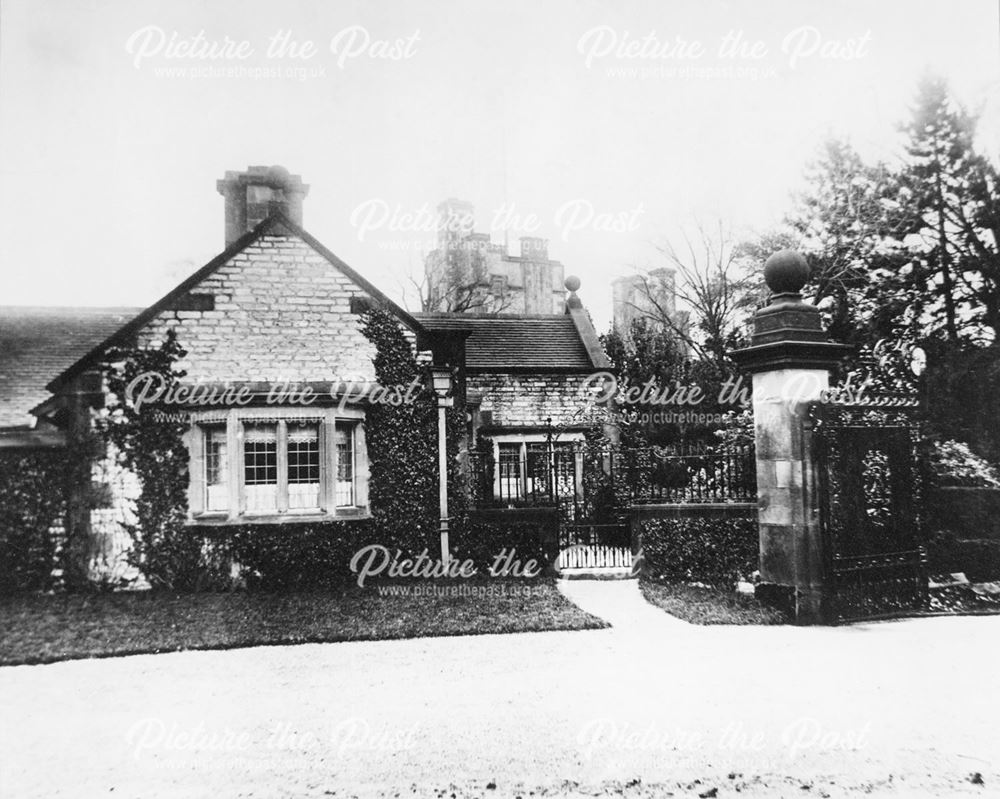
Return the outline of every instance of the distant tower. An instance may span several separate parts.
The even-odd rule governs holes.
[[[474,231],[474,205],[470,202],[453,198],[449,198],[439,203],[437,210],[438,231],[437,240],[437,245],[440,250],[455,246]]]
[[[676,310],[675,271],[665,267],[652,270],[645,275],[632,275],[618,278],[612,281],[613,299],[613,326],[622,335],[627,336],[631,330],[633,322],[638,319],[646,319],[648,323],[661,327],[671,327],[663,320],[664,316],[668,317],[676,327],[686,331],[688,322],[688,312]]]
[[[489,233],[474,232],[474,206],[469,202],[451,198],[439,204],[437,246],[425,259],[425,268],[429,297],[428,311],[453,312],[527,314],[560,314],[565,306],[564,265],[548,257],[548,240],[536,237],[521,237],[519,256],[510,255],[506,245],[493,242]]]

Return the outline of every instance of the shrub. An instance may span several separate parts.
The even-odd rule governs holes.
[[[759,567],[759,539],[756,519],[745,518],[711,518],[698,518],[654,519],[643,522],[641,530],[642,549],[647,571],[652,576],[700,582],[715,586],[729,588],[740,578],[747,579]]]
[[[268,525],[250,524],[230,525],[208,528],[205,534],[208,544],[207,550],[213,552],[220,561],[234,562],[240,566],[240,576],[249,590],[268,590],[335,589],[345,586],[354,578],[350,570],[350,560],[360,548],[369,544],[386,544],[375,537],[375,527],[370,519],[292,523]]]
[[[927,350],[927,369],[924,376],[924,389],[930,426],[933,432],[943,440],[951,439],[975,443],[975,449],[992,462],[1000,462],[1000,428],[995,424],[996,398],[1000,392],[1000,342],[986,347],[969,347],[965,345],[931,341],[922,343]]]
[[[1000,579],[1000,541],[986,539],[976,540],[961,540],[951,531],[941,531],[934,534],[927,543],[928,566],[930,573],[934,575],[962,572],[972,582]]]
[[[489,569],[502,552],[513,553],[512,567],[519,560],[522,569],[529,560],[534,559],[544,572],[550,571],[558,554],[558,522],[555,509],[549,511],[534,509],[525,513],[523,518],[517,518],[516,512],[500,511],[493,513],[473,513],[458,522],[450,538],[450,545],[453,556],[461,561],[471,560],[480,575],[489,576]]]
[[[44,590],[52,586],[55,549],[51,528],[62,520],[65,510],[66,453],[61,450],[49,451],[13,451],[0,454],[0,565],[0,594]]]
[[[972,452],[967,444],[952,440],[933,444],[931,452],[931,465],[935,475],[941,485],[976,487],[1000,487],[1000,474],[996,468],[987,461]]]

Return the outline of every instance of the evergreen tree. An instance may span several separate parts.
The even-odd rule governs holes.
[[[899,286],[894,278],[910,260],[901,238],[908,226],[907,213],[899,201],[900,181],[884,164],[867,164],[847,141],[831,139],[824,143],[820,157],[810,166],[807,175],[810,188],[799,197],[799,207],[787,219],[811,267],[812,277],[808,288],[812,301],[824,311],[826,325],[833,338],[860,345],[883,332],[870,330],[868,323],[881,305],[888,300],[898,311]]]
[[[974,148],[977,118],[950,97],[945,81],[930,77],[920,83],[911,121],[903,128],[908,137],[906,148],[907,162],[902,175],[905,199],[912,211],[911,241],[916,260],[912,278],[925,286],[931,302],[927,308],[932,335],[943,334],[948,341],[955,342],[961,337],[978,341],[995,340],[1000,328],[1000,257],[997,246],[1000,233],[1000,203],[996,168]]]

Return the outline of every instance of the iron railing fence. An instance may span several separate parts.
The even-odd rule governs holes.
[[[640,449],[600,449],[572,444],[559,443],[554,445],[510,445],[493,452],[478,452],[470,455],[472,501],[475,507],[534,507],[546,505],[572,505],[589,517],[608,504],[700,503],[752,502],[756,500],[756,473],[754,447],[750,444],[735,444],[724,446],[653,447]]]

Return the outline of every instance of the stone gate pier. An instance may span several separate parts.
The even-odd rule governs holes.
[[[752,374],[760,544],[760,581],[757,594],[763,601],[789,609],[797,623],[807,624],[821,622],[825,572],[811,437],[805,424],[810,403],[818,400],[829,387],[829,374],[850,348],[828,340],[818,308],[803,301],[800,291],[809,278],[809,268],[803,256],[788,249],[773,254],[764,265],[764,278],[772,294],[768,305],[755,313],[751,346],[731,353],[738,365]]]

